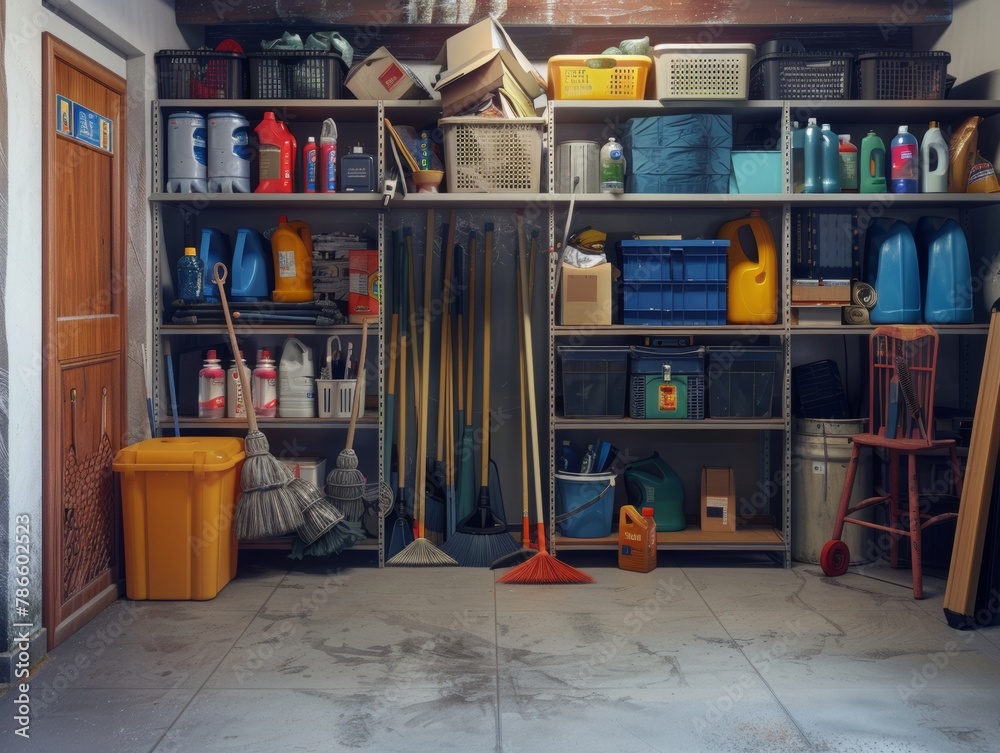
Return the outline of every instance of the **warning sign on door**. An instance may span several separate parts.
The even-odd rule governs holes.
[[[113,153],[113,121],[61,95],[56,95],[56,128],[57,132],[108,153]]]

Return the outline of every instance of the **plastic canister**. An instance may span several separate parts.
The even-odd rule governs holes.
[[[230,363],[226,376],[226,416],[230,418],[245,418],[247,414],[237,362],[234,358]],[[243,368],[248,369],[242,350],[239,355]]]
[[[884,193],[887,189],[885,174],[885,147],[880,137],[873,131],[869,131],[868,135],[862,140],[860,162],[861,171],[860,180],[860,193]]]
[[[220,262],[231,267],[230,241],[228,235],[213,227],[203,227],[201,234],[199,252],[199,258],[203,265],[204,277],[203,287],[204,299],[209,302],[217,303],[221,301],[218,291],[218,287],[214,280],[214,269],[216,264]],[[224,285],[228,297],[231,291],[231,278],[227,278]]]
[[[840,169],[840,153],[838,136],[832,130],[830,124],[823,124],[821,128],[821,142],[822,162],[821,181],[823,193],[837,193],[841,192]]]
[[[237,232],[237,238],[233,252],[232,267],[231,273],[227,281],[231,288],[230,298],[234,301],[260,301],[268,299],[273,284],[270,259],[270,248],[263,236],[254,228],[240,227]]]
[[[799,562],[819,563],[822,547],[831,537],[852,450],[851,435],[865,431],[866,419],[794,419],[791,441],[792,460],[791,483],[796,504],[792,505],[792,558]],[[853,563],[870,562],[878,557],[873,530],[861,526],[846,524],[841,538],[847,543]],[[850,504],[854,506],[871,495],[873,480],[871,451],[864,447],[859,458]],[[869,508],[851,516],[856,519],[872,521],[873,509]]]
[[[208,191],[226,193],[249,193],[251,189],[250,176],[250,155],[248,131],[249,121],[240,114],[232,110],[209,113],[207,121],[207,138],[208,156],[207,161]]]
[[[657,545],[656,530],[656,522],[653,516],[653,507],[642,507],[642,513],[632,505],[624,505],[619,512],[618,565],[620,569],[643,573],[652,571],[656,566]]]
[[[920,154],[921,182],[921,191],[927,193],[943,193],[948,191],[949,163],[949,147],[942,134],[937,121],[931,121],[928,129],[921,143]]]
[[[316,414],[316,394],[315,371],[312,350],[296,338],[291,337],[286,340],[283,348],[278,370],[278,396],[279,416],[284,417],[313,418]]]
[[[193,112],[180,112],[169,115],[167,121],[167,146],[166,193],[201,193],[207,191],[206,130],[205,118],[201,115]]]
[[[225,414],[225,399],[226,395],[225,384],[225,373],[218,358],[215,350],[209,350],[199,373],[198,394],[198,418],[223,418]]]
[[[873,285],[877,295],[876,305],[869,312],[871,324],[899,324],[920,323],[922,308],[919,266],[915,240],[907,224],[897,220],[890,227],[878,247],[877,272]]]
[[[286,216],[280,215],[278,228],[270,236],[274,266],[274,279],[275,287],[272,293],[272,300],[280,302],[305,302],[314,300],[312,265],[312,244],[309,226],[303,220],[289,221]]]
[[[819,193],[823,192],[822,181],[823,161],[822,138],[821,131],[816,118],[809,118],[803,135],[804,193]]]
[[[556,179],[557,191],[563,193],[573,193],[576,182],[575,193],[600,193],[600,147],[596,141],[566,141],[559,144],[556,151]]]
[[[891,143],[891,174],[890,185],[893,193],[917,193],[919,189],[919,151],[916,138],[908,132],[908,126],[900,125],[896,136]]]
[[[269,350],[263,349],[260,354],[252,375],[251,386],[252,399],[255,415],[261,417],[275,417],[277,413],[278,400],[277,381],[277,374],[274,361],[271,357]]]
[[[727,256],[727,322],[737,324],[773,324],[777,321],[778,311],[777,279],[779,274],[774,239],[767,221],[761,217],[759,210],[752,210],[750,216],[725,223],[718,232],[718,239],[730,241]]]
[[[969,249],[966,237],[958,223],[951,219],[944,219],[937,228],[938,219],[924,216],[917,223],[917,241],[919,246],[926,247],[927,259],[926,291],[924,299],[924,321],[931,324],[969,324],[974,320],[972,282]]]
[[[659,455],[655,454],[648,458],[636,461],[626,466],[624,470],[624,477],[629,503],[637,508],[647,507],[652,510],[656,520],[655,528],[659,531],[677,531],[686,529],[687,522],[684,510],[684,487],[677,473]]]
[[[839,142],[840,176],[841,192],[857,193],[859,189],[859,151],[857,146],[852,143],[850,134],[842,134],[838,136]]]
[[[269,193],[289,193],[293,191],[293,171],[294,149],[291,134],[283,124],[277,121],[273,112],[266,110],[261,121],[254,130],[257,135],[259,145],[258,160],[259,182],[254,192]]]

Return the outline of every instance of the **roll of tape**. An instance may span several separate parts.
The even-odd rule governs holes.
[[[843,320],[845,324],[854,325],[866,325],[870,323],[869,313],[868,309],[860,305],[851,305],[843,308]]]
[[[862,282],[856,282],[853,288],[852,295],[852,300],[855,305],[862,306],[867,309],[873,308],[877,301],[877,294],[874,288],[869,284]]]

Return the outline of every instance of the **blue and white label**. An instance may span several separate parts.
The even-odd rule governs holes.
[[[249,145],[248,129],[245,127],[239,127],[234,130],[232,136],[232,150],[235,157],[245,160],[250,160],[251,155]]]
[[[113,153],[113,121],[61,95],[56,95],[56,132],[111,154]]]
[[[206,129],[203,127],[194,128],[193,135],[193,154],[196,161],[199,165],[207,165],[207,155]]]

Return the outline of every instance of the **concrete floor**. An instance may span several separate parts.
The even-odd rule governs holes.
[[[568,558],[598,578],[595,586],[503,586],[492,571],[455,568],[377,570],[370,553],[348,552],[339,559],[298,564],[277,553],[242,553],[239,576],[210,602],[118,602],[53,652],[32,677],[30,740],[13,737],[13,693],[0,699],[0,750],[57,752],[314,751],[565,753],[668,751],[994,751],[1000,749],[1000,626],[962,633],[949,629],[941,614],[944,580],[926,576],[927,600],[913,601],[906,572],[873,567],[828,580],[816,566],[776,567],[763,557],[679,553],[661,558],[661,567],[646,576],[616,569],[613,551]]]

